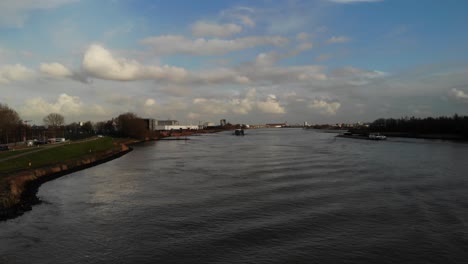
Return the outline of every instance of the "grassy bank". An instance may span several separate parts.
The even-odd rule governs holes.
[[[18,152],[18,157],[8,155],[7,160],[0,161],[0,220],[14,217],[20,215],[25,211],[30,209],[32,204],[37,202],[36,192],[38,187],[43,183],[69,173],[102,163],[120,156],[131,150],[123,143],[131,143],[132,141],[121,139],[115,139],[108,137],[44,147],[36,151],[31,151],[31,153]]]
[[[0,162],[0,175],[19,170],[39,168],[43,166],[58,163],[96,153],[110,150],[116,146],[113,139],[109,137],[102,138],[76,143],[65,143],[65,144],[52,147],[45,147],[40,151],[27,154],[17,158]],[[11,151],[7,153],[9,156],[19,154],[26,151]],[[1,155],[0,159],[4,157]]]
[[[14,150],[0,152],[0,160],[6,158],[14,156],[20,154],[34,151],[38,150],[35,148],[30,148],[26,149]]]

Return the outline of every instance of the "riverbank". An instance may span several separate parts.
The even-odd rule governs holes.
[[[346,138],[358,139],[367,140],[382,140],[386,138],[382,138],[370,137],[366,135],[352,135],[340,134],[335,137]]]
[[[94,152],[74,158],[32,168],[17,170],[13,172],[1,175],[0,180],[0,221],[13,218],[21,215],[26,211],[31,210],[32,206],[40,202],[36,195],[38,189],[40,185],[48,181],[55,179],[64,175],[78,171],[118,158],[132,150],[133,149],[127,145],[138,142],[131,140],[117,140],[113,148],[98,152]]]
[[[170,138],[177,138],[189,136],[194,135],[203,134],[218,133],[224,131],[226,131],[226,129],[201,129],[199,130],[186,130],[180,131],[176,130],[172,131],[161,131],[160,134],[160,138],[157,139]]]
[[[124,139],[115,139],[114,143],[117,147],[107,150],[98,152],[89,150],[91,154],[82,155],[71,159],[53,163],[45,161],[41,163],[35,161],[33,166],[26,169],[13,169],[10,173],[3,168],[3,174],[0,170],[0,221],[15,218],[32,209],[32,206],[41,202],[36,195],[39,187],[44,183],[68,174],[101,164],[120,157],[133,150],[130,145],[145,141],[167,139],[178,139],[193,135],[215,133],[226,131],[223,129],[206,129],[204,130],[174,131],[167,131],[161,132],[159,136],[154,138],[148,138],[144,140]],[[23,159],[22,163],[26,163]]]
[[[418,134],[414,133],[394,132],[380,132],[377,134],[383,135],[389,138],[408,138],[421,139],[440,140],[444,140],[462,142],[467,142],[468,139],[461,135],[453,134]],[[349,138],[364,139],[368,139],[368,135],[375,132],[363,131],[359,131],[359,133],[356,132],[351,135],[346,135],[346,133],[338,135],[337,137]]]

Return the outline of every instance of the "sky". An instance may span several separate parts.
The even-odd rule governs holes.
[[[177,119],[180,123],[219,122],[220,118],[232,123],[258,124],[279,122],[302,123],[368,122],[380,118],[468,115],[468,1],[450,0],[219,0],[187,1],[183,0],[0,0],[0,102],[16,110],[22,119],[40,125],[47,113],[63,114],[67,123],[82,121],[103,121],[130,111],[142,117],[158,119]]]

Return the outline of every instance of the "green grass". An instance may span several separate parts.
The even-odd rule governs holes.
[[[19,154],[28,152],[33,151],[38,149],[36,147],[32,147],[30,148],[25,149],[17,150],[1,151],[0,154],[0,159],[7,158],[11,156],[17,155]]]
[[[69,160],[85,156],[93,153],[97,153],[112,149],[115,145],[113,143],[113,138],[108,137],[98,139],[79,143],[67,144],[33,153],[9,160],[0,162],[0,173],[10,172],[12,171],[29,168],[36,168]],[[30,162],[32,166],[28,166]]]

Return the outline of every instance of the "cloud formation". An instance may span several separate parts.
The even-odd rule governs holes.
[[[55,63],[42,63],[40,66],[40,70],[41,72],[54,77],[69,77],[73,75],[73,73],[68,68],[63,65],[59,63],[53,62]]]
[[[461,90],[454,88],[449,91],[449,96],[450,96],[455,99],[459,101],[468,103],[468,94]]]
[[[116,58],[110,51],[99,45],[95,44],[89,47],[86,51],[83,58],[82,65],[83,70],[88,74],[93,77],[109,80],[125,81],[129,81],[141,79],[167,80],[174,81],[182,81],[187,75],[186,69],[166,65],[162,66],[146,66],[141,64],[134,60],[130,60],[122,58]]]
[[[0,52],[0,100],[29,115],[38,116],[40,121],[45,114],[62,111],[81,120],[89,115],[96,122],[103,112],[110,118],[128,110],[145,117],[182,119],[188,117],[206,121],[227,118],[234,122],[269,122],[276,118],[281,121],[345,122],[351,120],[370,121],[381,116],[402,116],[412,113],[423,115],[427,113],[441,114],[466,113],[468,103],[467,70],[463,49],[459,44],[464,35],[455,22],[465,17],[455,12],[453,21],[434,22],[425,15],[438,11],[434,6],[427,12],[412,13],[411,17],[428,24],[423,28],[411,27],[411,21],[394,21],[395,15],[406,6],[398,1],[385,1],[390,7],[383,13],[377,0],[372,0],[256,1],[246,2],[248,7],[237,1],[222,4],[223,10],[212,8],[196,8],[197,3],[186,2],[187,12],[181,17],[180,12],[146,1],[138,1],[136,12],[128,12],[130,1],[112,1],[112,8],[106,10],[106,17],[96,17],[85,10],[102,10],[109,2],[69,0],[0,0],[0,30],[4,31]],[[373,2],[369,6],[382,19],[374,20],[367,16],[358,16],[362,10],[358,7]],[[421,35],[447,40],[441,47],[437,41],[421,41]],[[366,36],[376,28],[381,29],[378,36]],[[339,27],[345,22],[353,20],[353,27]],[[461,10],[462,4],[452,3],[447,6]],[[454,28],[433,34],[434,28]],[[366,50],[353,42],[366,41]],[[23,41],[26,35],[31,41]],[[89,26],[91,17],[94,27]]]
[[[326,115],[336,115],[337,111],[341,108],[341,103],[336,101],[329,101],[322,99],[314,99],[309,103],[308,107],[319,111],[319,113]]]
[[[350,38],[349,38],[345,36],[333,36],[327,40],[328,43],[333,44],[341,43],[345,43],[350,41]]]
[[[16,64],[14,65],[9,65],[1,66],[0,69],[0,85],[3,84],[8,84],[15,81],[20,81],[30,79],[34,76],[34,71],[20,64]]]
[[[242,31],[242,27],[236,24],[231,23],[227,24],[221,24],[209,23],[201,21],[197,21],[192,27],[192,35],[193,35],[197,37],[204,37],[208,36],[213,37],[227,37],[236,34],[240,33]]]
[[[73,118],[85,116],[104,116],[108,114],[103,108],[97,105],[87,105],[82,102],[81,98],[77,96],[73,96],[63,93],[58,96],[55,101],[50,102],[41,97],[37,97],[26,100],[24,104],[20,107],[19,111],[22,115],[26,116],[40,120],[45,116],[50,113],[59,113],[65,116],[65,118]]]
[[[262,46],[273,46],[280,47],[285,46],[289,42],[287,38],[279,36],[256,36],[240,38],[230,40],[220,39],[210,39],[200,38],[192,40],[180,35],[164,35],[162,36],[152,37],[144,39],[140,42],[149,46],[155,55],[172,55],[177,54],[200,55],[220,55],[236,51]]]
[[[285,109],[280,103],[275,94],[269,94],[265,100],[257,102],[257,106],[260,111],[264,113],[271,114],[284,114],[286,113]]]

